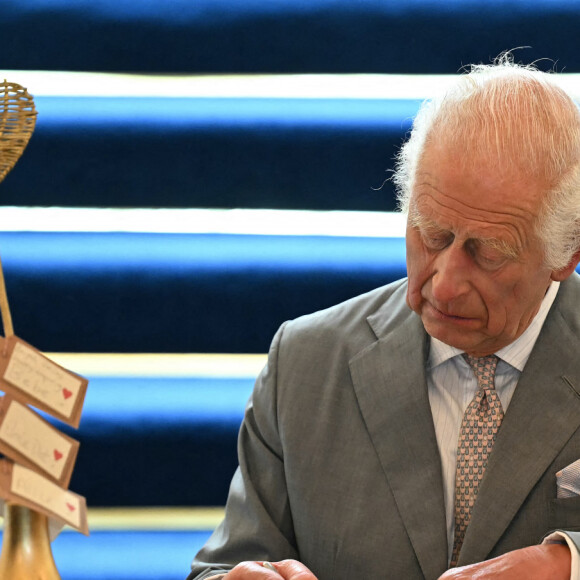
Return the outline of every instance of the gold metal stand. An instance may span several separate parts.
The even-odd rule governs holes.
[[[2,549],[0,556],[0,580],[60,580],[60,576],[56,567],[52,554],[48,530],[48,521],[46,516],[22,506],[6,503]]]
[[[61,580],[52,555],[48,530],[48,520],[46,516],[25,507],[6,502],[2,548],[0,555],[0,580]],[[36,112],[33,99],[23,86],[5,81],[0,83],[0,183],[13,167],[24,151],[34,130],[36,119]],[[12,321],[7,298],[1,262],[0,263],[0,311],[5,337],[13,335]]]

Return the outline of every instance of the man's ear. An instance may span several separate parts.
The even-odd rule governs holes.
[[[568,265],[563,268],[559,270],[553,270],[551,274],[551,279],[555,281],[562,281],[569,277],[574,271],[578,265],[580,261],[580,249],[573,256]]]

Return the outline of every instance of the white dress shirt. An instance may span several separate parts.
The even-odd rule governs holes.
[[[461,425],[465,411],[477,391],[478,386],[476,377],[468,363],[462,358],[463,351],[445,344],[431,336],[427,373],[428,392],[442,466],[444,497],[449,551],[448,556],[450,562],[454,539],[455,478],[457,445]],[[504,412],[507,410],[521,374],[529,357],[559,288],[559,282],[553,281],[545,295],[539,310],[529,326],[517,340],[494,353],[500,358],[497,366],[495,380],[495,387],[501,402]],[[570,541],[573,558],[571,580],[580,580],[578,551]],[[561,539],[568,540],[563,533]]]

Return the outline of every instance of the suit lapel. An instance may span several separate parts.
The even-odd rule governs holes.
[[[425,372],[426,337],[419,318],[410,312],[402,320],[392,321],[391,332],[384,332],[384,312],[369,320],[376,333],[383,337],[353,358],[349,364],[360,409],[420,565],[426,578],[437,578],[447,567],[447,547],[441,467],[427,391]],[[382,315],[382,327],[377,331],[378,321]]]
[[[580,425],[580,371],[577,358],[580,347],[580,341],[576,332],[572,332],[562,313],[561,309],[556,302],[544,326],[516,389],[497,438],[472,514],[472,518],[465,537],[458,565],[484,560],[488,556],[514,517],[529,493],[572,435]]]

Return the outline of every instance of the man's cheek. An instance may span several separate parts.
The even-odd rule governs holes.
[[[410,288],[407,289],[406,300],[407,306],[412,310],[414,310],[413,301],[411,295]]]
[[[422,297],[421,293],[422,285],[420,281],[417,276],[415,276],[413,272],[409,270],[408,275],[408,282],[407,295],[406,297],[408,306],[413,310],[419,312],[421,307]]]
[[[498,302],[482,299],[484,307],[481,313],[481,318],[487,334],[491,336],[496,336],[503,333],[509,332],[510,315],[512,319],[514,314],[513,309],[506,309],[505,303]]]

